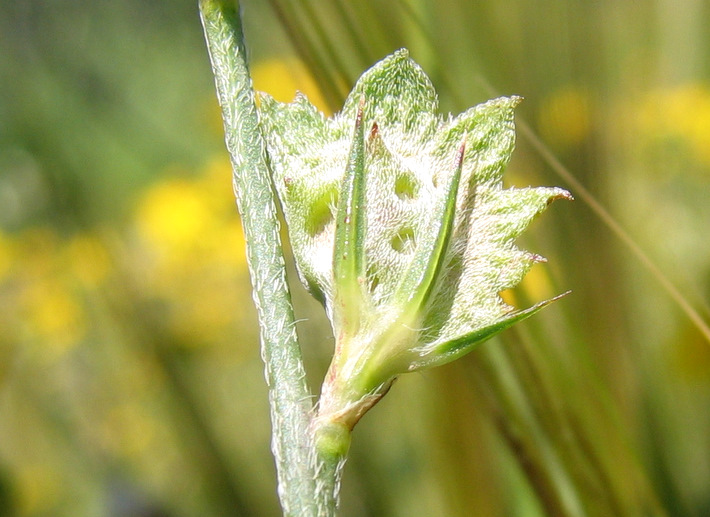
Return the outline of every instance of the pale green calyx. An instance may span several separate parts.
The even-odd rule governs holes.
[[[572,197],[561,188],[503,188],[501,176],[514,147],[513,110],[521,99],[501,97],[470,109],[455,118],[439,116],[436,92],[421,68],[402,49],[375,65],[359,79],[340,113],[328,119],[302,95],[290,104],[279,103],[267,95],[261,98],[260,115],[266,137],[274,181],[283,207],[297,267],[304,283],[324,303],[335,333],[335,354],[321,396],[319,418],[324,427],[338,424],[348,429],[384,394],[398,374],[446,363],[470,351],[477,344],[539,310],[551,300],[517,312],[503,301],[499,293],[518,284],[533,264],[545,259],[517,248],[513,241],[552,200]]]

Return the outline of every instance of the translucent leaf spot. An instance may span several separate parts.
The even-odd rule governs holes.
[[[419,187],[412,175],[406,174],[400,174],[395,181],[395,193],[399,198],[405,200],[412,199],[418,194]]]
[[[306,229],[310,237],[314,237],[323,231],[334,219],[333,212],[333,207],[337,205],[338,197],[337,185],[333,185],[332,187],[325,191],[312,203],[306,222]]]
[[[392,238],[391,243],[392,248],[396,251],[401,253],[405,253],[410,251],[414,249],[415,243],[415,238],[414,229],[411,227],[404,227]]]

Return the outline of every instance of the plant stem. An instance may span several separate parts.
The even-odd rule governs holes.
[[[241,22],[237,6],[230,0],[200,0],[199,5],[224,121],[226,144],[232,161],[234,188],[246,238],[247,255],[261,332],[261,347],[269,393],[273,429],[272,448],[277,468],[279,495],[285,515],[304,516],[326,516],[335,514],[339,467],[332,462],[323,462],[315,452],[311,431],[312,404],[296,334],[294,318],[286,276],[275,203],[266,157],[266,147],[259,123],[247,61]]]

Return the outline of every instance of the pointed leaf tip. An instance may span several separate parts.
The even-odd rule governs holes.
[[[511,312],[504,316],[494,323],[448,341],[422,347],[420,359],[411,363],[410,371],[442,365],[452,361],[470,352],[478,345],[491,338],[515,324],[528,318],[547,306],[571,293],[571,291],[567,291],[550,299],[538,303],[526,309]]]
[[[465,156],[466,144],[466,136],[464,136],[460,145],[458,151],[456,158],[456,166],[455,164],[456,169],[461,169],[463,166],[463,161]]]
[[[342,184],[337,213],[333,254],[334,302],[333,312],[334,316],[347,334],[354,333],[358,328],[363,295],[361,282],[364,277],[364,234],[365,216],[364,211],[365,197],[365,153],[363,119],[365,96],[361,95],[355,121],[351,147]]]
[[[561,191],[550,199],[550,202],[561,199],[569,201],[574,201],[574,198],[572,194],[568,191],[560,189]]]

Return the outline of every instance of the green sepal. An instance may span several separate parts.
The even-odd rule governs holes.
[[[476,330],[472,332],[447,341],[425,346],[414,350],[420,354],[419,358],[411,361],[409,370],[413,371],[442,365],[448,363],[469,353],[478,345],[515,324],[526,319],[535,314],[548,305],[571,293],[571,290],[557,296],[534,305],[526,309],[512,312],[503,317],[493,324]]]
[[[436,128],[435,115],[438,110],[438,99],[434,87],[426,73],[409,56],[408,49],[400,49],[383,59],[360,77],[345,102],[342,113],[347,116],[352,116],[356,113],[361,98],[365,97],[368,101],[365,111],[365,120],[374,120],[381,124],[400,127],[404,133],[408,133],[422,143],[431,137]]]
[[[439,156],[447,156],[466,138],[466,151],[464,157],[464,181],[477,185],[491,185],[500,183],[503,172],[510,160],[515,142],[514,109],[523,99],[518,96],[495,98],[472,108],[445,123],[437,132],[434,153]]]
[[[337,210],[333,255],[333,308],[334,326],[342,331],[346,337],[352,335],[358,330],[363,298],[363,284],[365,280],[364,262],[365,206],[365,148],[363,122],[363,99],[357,112],[351,148],[345,173],[342,181],[341,192]]]
[[[454,224],[457,198],[463,165],[463,160],[466,143],[462,143],[457,152],[453,173],[438,207],[432,215],[431,228],[425,234],[424,240],[418,244],[408,269],[398,286],[393,297],[393,304],[402,308],[404,313],[418,314],[427,300],[432,289],[436,284],[436,278],[444,263]]]
[[[533,264],[544,259],[517,247],[514,240],[551,201],[572,196],[558,188],[503,188],[502,176],[515,144],[514,111],[520,97],[503,97],[486,102],[455,117],[440,116],[435,90],[423,70],[402,49],[383,60],[361,76],[340,113],[326,119],[301,96],[291,104],[281,104],[264,97],[261,112],[273,169],[273,177],[282,203],[301,280],[323,301],[336,337],[334,355],[322,392],[318,420],[320,427],[346,421],[348,429],[378,400],[399,374],[447,363],[471,351],[476,345],[535,313],[559,297],[516,312],[501,299],[499,293],[518,284]]]

